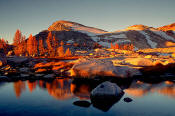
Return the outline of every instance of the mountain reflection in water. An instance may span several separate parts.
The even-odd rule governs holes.
[[[157,93],[167,96],[174,98],[175,98],[175,83],[171,81],[166,81],[155,84],[148,83],[144,83],[140,81],[134,81],[128,89],[124,90],[125,92],[126,93],[134,97],[141,97],[145,96],[150,93]]]
[[[36,115],[48,116],[53,115],[57,115],[61,114],[63,116],[75,115],[78,116],[94,115],[109,116],[114,115],[125,116],[129,115],[138,116],[142,115],[145,116],[163,116],[167,115],[170,116],[174,116],[175,98],[175,80],[167,81],[149,81],[141,79],[111,79],[107,78],[98,80],[99,79],[80,79],[76,78],[74,79],[64,78],[66,79],[43,80],[39,80],[35,81],[33,80],[9,82],[0,82],[0,116],[17,116],[23,115],[27,116]],[[98,85],[107,80],[117,84],[125,93],[117,99],[113,100],[106,96],[104,100],[99,98],[95,99],[90,95],[91,91]],[[163,108],[165,110],[159,110]]]
[[[31,93],[36,90],[37,85],[38,87],[48,91],[49,95],[53,96],[55,99],[62,100],[70,99],[74,97],[78,97],[80,100],[83,99],[90,99],[90,94],[91,90],[97,86],[100,82],[96,80],[78,79],[73,80],[69,79],[56,79],[52,81],[46,81],[42,80],[36,81],[20,81],[14,82],[14,91],[16,95],[17,98],[20,98],[21,94],[21,93],[25,91],[27,87],[26,87],[27,85],[29,90]],[[175,83],[171,81],[166,81],[155,84],[140,82],[142,81],[133,81],[131,85],[127,88],[123,88],[125,93],[134,97],[142,97],[150,93],[154,92],[175,98]],[[125,86],[120,83],[120,87]]]

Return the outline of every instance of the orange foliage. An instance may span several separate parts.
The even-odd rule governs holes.
[[[128,50],[133,51],[134,49],[134,45],[132,44],[117,44],[117,42],[114,46],[111,42],[111,49],[115,49]]]
[[[29,55],[32,56],[37,55],[38,50],[37,52],[37,45],[38,47],[37,43],[38,45],[36,38],[31,35],[33,34],[30,34],[30,35],[27,42],[27,50]]]
[[[14,46],[18,46],[21,42],[22,38],[22,34],[20,30],[18,28],[15,33],[14,39],[13,40],[13,44]]]
[[[39,46],[38,50],[39,48],[39,55],[41,56],[45,54],[45,50],[43,41],[40,37],[39,42],[38,48]]]
[[[65,53],[65,56],[72,56],[72,54],[69,48],[68,47]]]

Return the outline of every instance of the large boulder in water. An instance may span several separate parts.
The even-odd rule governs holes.
[[[139,73],[140,72],[136,69],[131,68],[127,66],[119,66],[115,67],[113,64],[113,62],[106,59],[79,59],[70,70],[71,76],[78,77],[95,78],[93,77],[100,76],[104,77],[106,76],[115,77],[124,78],[131,77],[135,75],[138,75]]]
[[[110,81],[105,81],[107,82],[104,82],[98,85],[96,88],[91,91],[91,97],[97,97],[101,98],[110,97],[115,97],[120,96],[123,91],[121,89],[117,84],[109,82]]]
[[[106,112],[107,111],[111,108],[113,104],[114,104],[120,100],[124,93],[118,85],[114,83],[112,83],[108,81],[104,82],[99,85],[94,89],[91,92],[91,96],[90,96],[92,104],[93,104],[93,106],[101,110]]]

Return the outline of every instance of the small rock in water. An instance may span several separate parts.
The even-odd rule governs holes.
[[[119,96],[122,92],[121,88],[116,84],[114,83],[112,83],[108,81],[107,81],[105,82],[104,82],[99,85],[93,90],[92,89],[91,95],[92,97],[99,96]]]
[[[27,74],[20,74],[21,77],[29,77],[31,75]]]
[[[90,96],[91,102],[93,105],[95,107],[105,112],[109,110],[112,106],[114,104],[119,101],[122,96],[123,96],[124,92],[122,90],[117,84],[109,82],[110,81],[105,81],[107,82],[104,82],[100,84],[94,89],[92,91]]]
[[[127,97],[123,99],[124,101],[128,103],[133,101],[131,98]]]
[[[92,104],[87,101],[75,101],[73,104],[77,106],[84,107],[88,107]]]

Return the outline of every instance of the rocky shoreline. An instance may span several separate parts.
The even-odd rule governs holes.
[[[19,57],[14,56],[12,57],[7,57],[6,59],[6,63],[0,67],[0,81],[4,81],[25,80],[31,80],[46,79],[46,80],[58,78],[93,78],[91,79],[100,78],[138,78],[158,80],[167,79],[173,80],[175,76],[175,63],[172,61],[166,64],[166,65],[162,63],[157,61],[153,62],[149,59],[143,58],[128,58],[124,59],[114,58],[82,58],[75,60],[58,60],[60,59],[55,60],[47,58],[39,58]],[[164,59],[166,63],[168,60]],[[155,62],[159,62],[157,63],[155,65]]]

